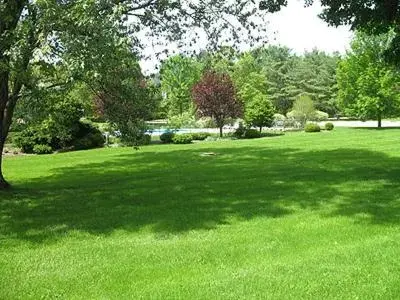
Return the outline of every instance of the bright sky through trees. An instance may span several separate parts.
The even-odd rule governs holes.
[[[310,7],[304,8],[304,0],[289,0],[288,7],[283,7],[281,11],[273,14],[268,14],[265,23],[268,23],[268,39],[270,44],[286,46],[292,49],[297,53],[302,53],[306,50],[311,51],[314,47],[330,53],[336,51],[343,53],[348,49],[352,34],[348,28],[343,26],[339,28],[330,27],[322,20],[317,15],[323,10],[318,0]],[[141,39],[148,46],[145,50],[145,55],[149,55],[150,59],[144,60],[140,63],[145,72],[152,72],[159,61],[153,54],[154,53],[161,50],[163,48],[153,48],[150,41],[144,35]],[[193,44],[190,50],[200,50],[206,43],[206,37],[198,39],[198,44]],[[178,52],[178,46],[172,43],[169,48],[172,54],[174,51]],[[249,45],[241,45],[241,50],[249,50]]]
[[[352,34],[347,27],[330,27],[322,20],[317,15],[323,10],[318,0],[313,5],[304,9],[304,1],[296,0],[289,0],[288,6],[283,8],[279,13],[271,14],[269,19],[271,32],[277,32],[269,41],[273,44],[278,44],[292,48],[296,53],[301,53],[305,50],[311,51],[314,47],[329,52],[339,51],[343,53],[348,49]]]

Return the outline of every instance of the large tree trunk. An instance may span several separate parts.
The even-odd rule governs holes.
[[[24,8],[28,4],[28,0],[16,0],[12,1],[2,1],[2,15],[8,16],[5,18],[0,18],[0,38],[2,36],[0,48],[0,190],[3,189],[10,187],[9,186],[2,173],[2,166],[3,150],[6,138],[10,127],[15,106],[18,97],[17,97],[22,87],[22,83],[21,78],[24,76],[16,76],[19,78],[14,82],[11,94],[9,88],[10,72],[8,68],[10,65],[10,58],[8,53],[15,42],[14,38],[14,34]],[[30,57],[24,55],[21,69],[21,73],[26,71]],[[34,28],[32,27],[30,31],[29,41],[30,43],[33,36],[34,38]]]
[[[223,126],[220,126],[219,128],[220,134],[221,139],[223,136]]]
[[[0,190],[5,189],[10,187],[9,183],[6,181],[3,175],[2,170],[2,165],[3,153],[4,143],[5,142],[1,141],[1,137],[0,139]]]
[[[9,99],[8,86],[8,78],[9,74],[5,71],[0,72],[0,190],[9,187],[9,185],[4,178],[2,171],[2,166],[3,150],[5,142],[7,131],[5,127],[5,113],[7,104]],[[2,58],[0,54],[0,63]]]

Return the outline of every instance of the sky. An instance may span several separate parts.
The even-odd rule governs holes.
[[[342,26],[338,28],[330,27],[322,20],[317,15],[323,10],[319,1],[316,1],[313,6],[305,8],[303,5],[304,1],[294,0],[288,0],[289,4],[279,12],[274,14],[269,15],[270,28],[271,32],[278,31],[271,36],[270,43],[283,45],[293,49],[297,53],[302,53],[306,50],[311,50],[315,48],[329,52],[339,51],[343,53],[348,49],[352,34],[347,27]]]
[[[265,17],[265,21],[268,22],[268,44],[286,46],[292,49],[295,53],[300,54],[306,51],[310,51],[315,48],[331,53],[337,51],[343,54],[348,49],[352,35],[348,27],[343,26],[338,28],[330,27],[322,20],[317,15],[323,10],[318,0],[310,7],[304,7],[304,0],[288,0],[288,6],[283,8],[278,12],[273,14],[269,14]],[[145,73],[152,73],[159,62],[154,56],[150,59],[144,60],[141,63],[142,68]],[[152,47],[145,48],[145,54],[150,54],[156,52]],[[173,44],[169,50],[179,50]],[[199,44],[205,43],[200,41]]]

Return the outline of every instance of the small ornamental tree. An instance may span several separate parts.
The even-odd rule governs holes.
[[[297,120],[299,121],[302,127],[304,127],[308,120],[311,120],[315,115],[315,109],[313,101],[310,97],[306,95],[302,95],[294,102],[293,109],[289,114],[288,112],[288,116],[292,116]]]
[[[237,99],[235,89],[232,80],[228,74],[218,73],[212,71],[208,71],[203,76],[199,82],[192,88],[192,94],[198,113],[201,117],[212,117],[215,121],[220,130],[220,135],[222,138],[223,128],[227,118],[241,117],[243,111],[241,103]]]
[[[271,126],[273,121],[274,108],[272,103],[269,99],[265,92],[266,90],[266,84],[265,86],[266,79],[264,75],[254,72],[245,75],[246,81],[238,84],[238,94],[240,98],[244,105],[244,118],[247,125],[252,126],[258,127],[261,133],[263,126]]]
[[[262,94],[258,94],[253,100],[246,104],[245,112],[244,114],[244,118],[247,123],[252,126],[259,127],[260,134],[262,130],[262,127],[266,126],[269,127],[272,125],[273,121],[274,109],[272,104],[270,100],[266,96]]]

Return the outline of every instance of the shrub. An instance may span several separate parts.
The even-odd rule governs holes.
[[[40,155],[43,154],[50,154],[54,151],[53,150],[49,145],[38,144],[33,147],[33,153]]]
[[[113,135],[109,135],[108,140],[108,145],[116,145],[121,143],[121,142],[120,138],[117,137]]]
[[[329,122],[325,124],[325,129],[329,131],[330,131],[334,129],[334,124],[330,122]]]
[[[244,135],[246,130],[245,127],[244,127],[242,122],[239,122],[238,128],[237,128],[233,134],[234,137],[239,138],[243,138]]]
[[[29,127],[20,132],[16,133],[13,138],[13,142],[17,147],[21,148],[22,152],[27,153],[34,153],[33,149],[34,149],[35,145],[46,145],[50,146],[53,138],[49,132],[40,126],[36,126],[34,127]]]
[[[149,134],[141,134],[143,135],[139,136],[134,140],[131,139],[127,140],[122,140],[122,144],[125,146],[127,146],[137,148],[138,146],[147,145],[151,144],[151,135]],[[119,140],[114,138],[113,142],[119,142],[117,141]],[[116,146],[118,145],[113,145]]]
[[[74,141],[74,146],[73,144],[74,150],[83,150],[90,149],[92,143],[90,139],[91,138],[85,137],[78,139]]]
[[[103,147],[105,142],[105,138],[101,132],[100,131],[96,132],[92,132],[88,134],[88,137],[91,139],[92,143],[92,148],[94,148]]]
[[[173,136],[172,141],[175,144],[190,144],[192,141],[192,135],[190,134],[178,134]]]
[[[88,120],[82,120],[74,124],[74,128],[73,129],[72,134],[74,138],[81,138],[89,134],[100,134],[102,137],[102,133],[100,129],[92,122]]]
[[[175,135],[173,132],[169,131],[167,131],[160,135],[160,140],[164,143],[172,143],[172,140]]]
[[[286,119],[286,118],[283,114],[275,113],[273,116],[273,120],[274,122],[279,121],[285,121]]]
[[[306,133],[307,132],[320,132],[321,130],[320,126],[317,124],[313,123],[310,123],[306,124],[304,129]]]
[[[78,123],[74,129],[74,137],[71,143],[75,150],[83,150],[101,147],[104,145],[105,139],[101,131],[90,122],[88,121],[84,121]]]
[[[175,128],[173,129],[179,128],[183,128],[183,127],[187,128],[191,128],[196,127],[196,123],[194,115],[190,112],[185,112],[181,115],[177,115],[169,117],[168,122],[169,129],[170,128]]]
[[[21,148],[22,152],[27,153],[35,153],[34,148],[37,145],[48,145],[52,150],[56,150],[64,148],[69,148],[80,149],[78,150],[100,147],[104,145],[104,137],[98,128],[88,121],[79,121],[72,124],[68,130],[68,134],[66,131],[58,131],[56,125],[50,120],[46,120],[39,125],[30,127],[29,127],[16,134],[13,141],[16,146]]]
[[[151,135],[147,134],[144,134],[142,138],[140,139],[139,143],[142,145],[149,145],[151,142]]]
[[[201,141],[206,139],[206,138],[210,136],[210,133],[204,133],[198,132],[200,133],[193,133],[191,134],[192,138],[192,140],[197,140]]]
[[[13,138],[15,133],[13,132],[9,132],[6,139],[5,144],[12,144],[13,142]]]
[[[329,114],[322,111],[317,111],[319,110],[315,111],[313,115],[312,115],[310,119],[314,121],[319,121],[317,122],[324,121],[328,120],[329,115],[327,115]]]
[[[253,129],[247,129],[244,134],[244,138],[247,139],[259,138],[261,137],[261,133],[257,130]]]
[[[276,127],[284,127],[285,125],[286,117],[284,115],[276,113],[276,114],[273,115],[273,126]]]

